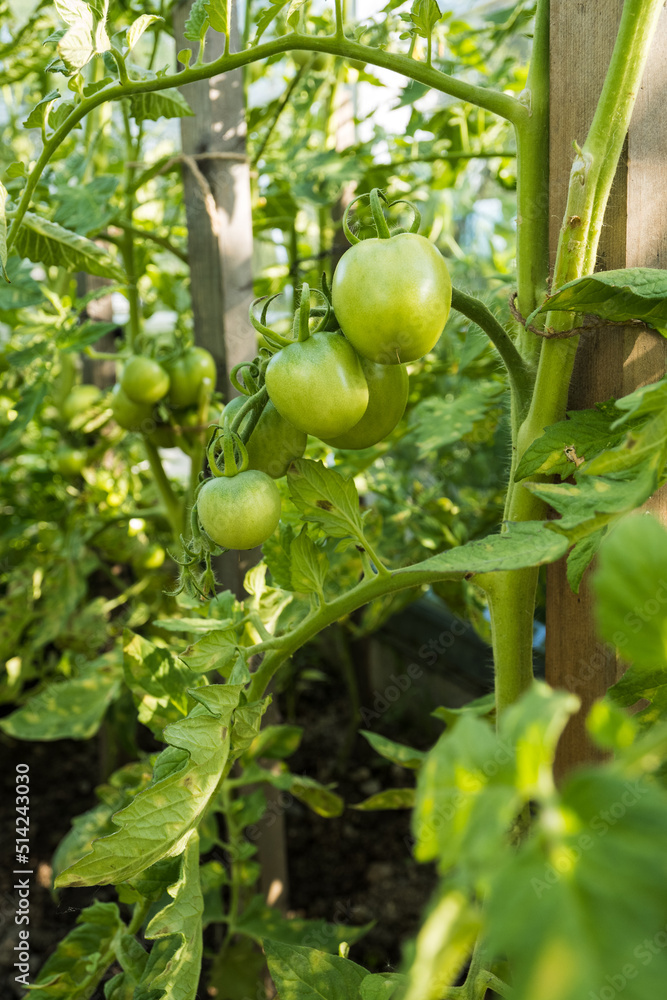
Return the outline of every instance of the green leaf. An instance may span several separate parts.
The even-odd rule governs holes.
[[[436,23],[441,19],[442,15],[436,0],[414,0],[411,10],[410,19],[417,35],[427,38],[429,38]]]
[[[92,852],[57,877],[56,887],[118,883],[137,876],[153,863],[179,852],[187,834],[199,823],[217,789],[227,762],[229,750],[229,725],[240,694],[240,687],[231,688],[228,684],[197,690],[198,697],[205,697],[209,708],[199,703],[184,720],[167,726],[163,734],[171,745],[157,758],[152,784],[133,799],[131,803],[114,816],[117,832],[94,843]],[[154,822],[157,814],[161,822]]]
[[[102,322],[86,321],[82,324],[66,329],[60,330],[55,340],[55,344],[58,350],[68,353],[81,351],[84,347],[95,343],[102,337],[118,328],[118,324],[111,322]]]
[[[667,379],[662,379],[657,382],[642,386],[626,396],[615,401],[615,409],[623,411],[623,415],[616,420],[614,427],[623,425],[632,419],[663,411],[667,405]]]
[[[359,508],[359,500],[357,490],[353,480],[345,478],[335,470],[327,468],[320,462],[310,460],[299,459],[293,465],[287,475],[287,480],[291,498],[300,512],[304,520],[319,524],[329,536],[337,538],[352,536],[360,537],[363,533],[363,526]]]
[[[130,26],[127,31],[126,40],[128,51],[131,51],[136,45],[146,30],[153,24],[160,22],[164,23],[164,19],[160,16],[152,14],[141,14]]]
[[[210,25],[214,30],[223,34],[228,37],[230,33],[230,21],[232,0],[207,0],[206,5],[206,10]]]
[[[33,106],[23,125],[27,129],[37,128],[42,129],[46,126],[50,109],[54,102],[59,99],[61,95],[58,90],[53,90]]]
[[[160,738],[165,726],[186,716],[188,711],[187,685],[196,685],[198,678],[164,647],[160,647],[126,629],[123,636],[123,662],[125,679],[138,710],[138,719]]]
[[[337,955],[340,943],[353,944],[369,931],[373,925],[369,924],[359,927],[352,927],[337,923],[333,924],[322,920],[309,920],[297,917],[287,919],[277,910],[267,905],[259,894],[253,898],[234,925],[237,931],[249,936],[259,943],[266,939],[290,945],[317,947],[318,950]]]
[[[592,582],[596,600],[596,618],[600,635],[617,649],[623,660],[641,670],[649,671],[662,670],[667,683],[667,531],[650,514],[630,516],[618,523],[601,545],[598,566]]]
[[[623,323],[635,319],[641,320],[667,336],[667,275],[664,270],[649,268],[632,268],[619,270],[603,271],[566,283],[527,318],[530,323],[537,315],[555,311],[562,311],[592,314],[616,323]]]
[[[606,529],[602,528],[577,542],[568,555],[567,560],[567,578],[569,586],[574,593],[578,593],[583,575],[597,552]]]
[[[410,416],[411,431],[409,436],[414,442],[422,455],[450,446],[461,441],[466,435],[471,433],[481,424],[489,424],[489,414],[495,411],[500,416],[503,397],[506,391],[504,384],[494,381],[478,381],[469,386],[465,386],[451,398],[443,398],[436,396],[426,398],[415,407]]]
[[[399,987],[405,984],[406,980],[406,976],[395,973],[379,973],[368,975],[362,982],[359,995],[360,1000],[390,1000],[394,995]]]
[[[90,980],[107,968],[112,956],[108,953],[114,941],[124,928],[116,904],[96,901],[91,906],[84,908],[77,919],[77,926],[60,941],[56,950],[45,962],[36,978],[32,980],[29,995],[32,1000],[88,1000]]]
[[[123,272],[108,253],[91,240],[72,232],[45,218],[26,212],[17,234],[15,249],[18,255],[47,266],[56,265],[72,272],[81,271],[98,276],[124,281]]]
[[[54,5],[58,14],[65,23],[71,26],[81,22],[88,24],[92,29],[93,21],[93,12],[91,9],[91,5],[83,0],[54,0]]]
[[[210,24],[208,16],[207,7],[208,0],[194,0],[192,7],[184,28],[184,36],[187,40],[194,41],[202,41]]]
[[[568,719],[578,706],[578,699],[569,693],[551,691],[545,684],[535,683],[521,699],[504,713],[499,734],[494,732],[487,722],[465,713],[453,729],[445,732],[428,755],[418,775],[416,803],[412,821],[416,856],[419,861],[437,861],[443,873],[456,864],[462,873],[492,870],[497,855],[508,845],[508,830],[522,803],[549,796],[553,789],[551,767],[558,738]]]
[[[290,792],[318,815],[329,818],[341,815],[344,809],[344,803],[342,798],[315,780],[306,776],[291,775],[288,787]]]
[[[213,996],[219,996],[225,1000],[253,1000],[257,996],[258,984],[262,982],[265,968],[264,955],[249,937],[241,937],[232,941],[227,949],[220,949],[213,961],[208,982],[209,993]]]
[[[250,760],[258,758],[263,758],[280,760],[290,757],[299,747],[303,733],[303,727],[292,725],[283,724],[264,727],[245,752],[245,759]]]
[[[310,948],[298,947],[267,939],[264,943],[264,949],[270,973],[278,991],[281,1000],[353,1000],[358,997],[361,984],[369,972],[350,960]]]
[[[195,1000],[197,995],[203,949],[202,936],[203,900],[199,876],[199,842],[196,830],[192,830],[184,846],[178,880],[166,890],[173,899],[150,920],[145,933],[146,938],[156,942],[152,948],[141,980],[132,1000],[155,1000],[156,996],[168,997],[172,1000]]]
[[[7,169],[7,178],[13,179],[26,176],[26,165],[21,161],[13,161]]]
[[[103,657],[83,669],[78,677],[51,683],[4,719],[0,720],[0,730],[17,739],[37,741],[47,741],[63,739],[88,739],[96,733],[110,704],[118,695],[121,679],[120,666]]]
[[[111,176],[95,177],[85,185],[69,186],[61,186],[57,191],[57,205],[53,221],[82,235],[88,235],[104,228],[117,212],[113,199],[118,183],[118,178]]]
[[[270,697],[259,701],[251,702],[241,706],[235,711],[231,735],[231,752],[234,757],[238,757],[250,747],[259,734],[262,718],[270,702]]]
[[[479,930],[479,917],[462,892],[454,890],[442,892],[428,913],[415,941],[413,961],[408,973],[408,988],[402,996],[403,1000],[440,1000],[445,994],[446,989],[455,983],[472,949]]]
[[[667,406],[663,411],[656,414],[653,418],[648,420],[641,429],[631,429],[620,445],[595,457],[581,469],[586,475],[603,475],[626,472],[640,465],[650,464],[659,471],[663,469],[667,455]]]
[[[323,588],[329,569],[329,563],[326,553],[314,543],[304,529],[293,541],[290,552],[292,563],[291,575],[292,589],[298,593],[315,593],[323,596]]]
[[[95,791],[99,801],[93,808],[74,818],[70,829],[57,847],[52,860],[52,866],[54,877],[66,868],[72,865],[91,850],[93,841],[114,832],[113,815],[129,803],[136,794],[148,785],[151,777],[151,768],[147,762],[134,762],[113,773],[106,784],[98,787]]]
[[[363,801],[352,806],[355,810],[364,811],[397,810],[400,809],[412,809],[415,804],[415,789],[411,788],[392,788],[383,791],[374,795]]]
[[[295,534],[293,527],[281,521],[277,531],[264,543],[262,550],[265,563],[276,585],[285,590],[292,590],[292,576],[291,549],[294,542]]]
[[[252,42],[253,45],[257,45],[262,36],[268,27],[281,11],[291,0],[279,0],[275,3],[272,3],[267,7],[261,10],[257,16],[256,21],[256,32]]]
[[[571,532],[581,525],[586,525],[587,533],[595,526],[601,527],[620,514],[634,510],[647,500],[657,488],[657,476],[651,467],[643,469],[635,478],[613,477],[596,477],[581,475],[575,476],[575,483],[528,483],[523,486],[547,502],[562,515],[560,520],[551,522],[554,532]]]
[[[507,531],[448,550],[413,566],[396,571],[397,576],[411,573],[434,570],[445,573],[451,572],[453,578],[460,576],[467,577],[476,573],[495,572],[541,565],[555,561],[565,554],[569,546],[567,540],[546,526],[552,522],[522,522],[509,525]]]
[[[426,753],[393,741],[379,734],[360,729],[360,733],[375,750],[382,756],[398,766],[418,770],[426,756]]]
[[[575,772],[563,789],[562,796],[541,813],[534,834],[516,850],[505,854],[491,881],[486,936],[493,954],[502,956],[510,964],[516,998],[556,997],[562,1000],[622,995],[625,1000],[641,1000],[661,994],[667,974],[667,950],[656,946],[667,924],[667,859],[659,833],[667,824],[667,797],[664,791],[631,771],[624,773],[614,765]]]
[[[625,430],[612,430],[612,426],[619,413],[610,405],[605,405],[603,409],[573,411],[568,414],[568,419],[547,427],[542,435],[530,444],[518,465],[515,475],[516,482],[529,476],[557,474],[566,479],[576,471],[584,460],[590,460],[602,452],[619,444],[624,436]]]
[[[94,34],[89,26],[82,22],[71,26],[58,43],[58,52],[67,69],[73,72],[78,72],[89,63],[97,51]]]
[[[236,658],[238,646],[238,638],[233,628],[210,631],[180,654],[180,657],[195,674],[202,674],[214,669],[218,670],[221,675],[227,679]],[[211,625],[210,621],[206,624]]]
[[[146,120],[156,121],[162,117],[170,119],[184,117],[193,116],[193,112],[180,91],[174,88],[169,88],[161,91],[137,93],[130,96],[130,113],[137,123]]]

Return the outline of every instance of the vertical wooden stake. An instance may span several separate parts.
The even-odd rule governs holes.
[[[620,164],[607,210],[597,265],[598,270],[640,266],[667,267],[667,103],[663,97],[667,83],[667,15],[663,13],[630,126],[625,157]],[[552,254],[555,250],[564,209],[575,140],[582,144],[591,121],[610,58],[624,0],[551,0],[550,216]],[[569,590],[563,560],[547,570],[547,625],[546,670],[548,683],[574,691],[582,700],[582,711],[571,721],[559,745],[557,771],[561,774],[599,755],[587,737],[584,724],[586,709],[618,679],[620,671],[614,652],[596,639],[588,571],[576,596]],[[589,332],[581,338],[570,394],[570,409],[583,409],[613,397],[619,397],[664,376],[667,342],[658,334],[614,327]],[[663,490],[648,505],[667,524],[667,499]]]

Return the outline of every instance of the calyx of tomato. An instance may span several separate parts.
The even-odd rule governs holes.
[[[380,188],[373,188],[370,193],[365,193],[355,198],[348,204],[343,217],[343,230],[351,246],[362,241],[350,230],[348,218],[351,209],[358,202],[369,200],[378,239],[388,239],[392,237],[383,209],[383,204],[389,209],[399,204],[409,205],[413,213],[413,220],[408,231],[417,235],[421,224],[421,214],[413,203],[404,199],[398,199],[390,203]]]
[[[271,329],[267,324],[267,315],[270,304],[278,295],[258,299],[254,300],[250,307],[249,316],[252,325],[264,338],[270,346],[272,350],[277,351],[296,342],[304,342],[315,334],[326,329],[331,313],[331,305],[326,290],[311,289],[305,281],[301,287],[299,308],[295,311],[291,337],[286,337]],[[324,305],[324,310],[318,309],[317,314],[311,309],[311,293],[320,297]],[[255,308],[260,302],[264,302],[260,321],[255,314]],[[310,320],[315,317],[318,321],[314,329],[310,330]],[[263,374],[269,359],[265,363],[261,366]],[[244,391],[240,386],[234,383],[240,391]]]

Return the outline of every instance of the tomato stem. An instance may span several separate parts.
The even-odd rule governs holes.
[[[370,193],[370,205],[379,239],[389,239],[391,235],[384,213],[381,199],[386,200],[378,188],[374,188]]]

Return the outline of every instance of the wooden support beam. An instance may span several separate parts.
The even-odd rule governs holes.
[[[597,263],[597,270],[642,266],[665,268],[667,262],[667,13],[663,13],[632,119],[623,160],[619,166],[608,208]],[[552,255],[556,248],[564,208],[575,139],[582,145],[591,121],[611,55],[624,0],[551,0],[550,218]],[[623,672],[613,652],[596,639],[588,571],[577,596],[568,589],[564,559],[547,570],[547,630],[546,663],[547,680],[554,686],[570,688],[582,698],[583,711],[571,721],[559,745],[557,768],[560,774],[599,755],[586,736],[584,721],[586,710]],[[594,330],[581,338],[570,393],[570,409],[587,408],[612,397],[619,397],[664,376],[667,341],[656,333],[615,327]],[[662,490],[648,505],[667,524],[667,495]]]

